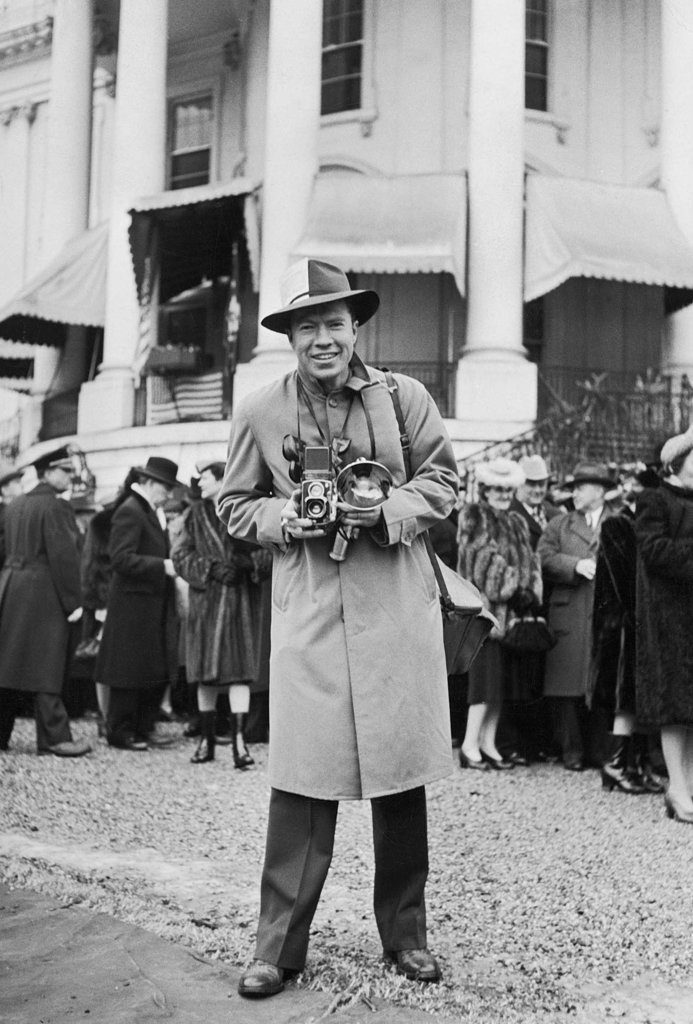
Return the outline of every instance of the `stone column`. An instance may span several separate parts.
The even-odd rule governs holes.
[[[693,117],[693,10],[688,0],[668,0],[661,4],[662,52],[661,147],[661,183],[677,223],[689,241],[693,245]],[[689,306],[666,318],[662,361],[665,372],[693,374],[693,307]]]
[[[93,52],[92,0],[55,0],[51,56],[51,80],[48,115],[49,119],[45,181],[42,258],[46,264],[57,255],[68,241],[88,227],[91,131]],[[37,351],[34,362],[33,395],[44,396],[56,381],[61,359],[61,350],[42,346]],[[80,332],[82,346],[85,331]]]
[[[267,70],[267,88],[260,283],[260,317],[280,306],[279,279],[289,265],[291,252],[303,231],[313,182],[318,168],[318,136],[320,120],[320,100],[322,31],[322,0],[271,0]],[[259,327],[258,344],[251,362],[237,366],[234,384],[234,400],[293,368],[295,361],[287,339]]]
[[[160,192],[165,186],[167,37],[168,31],[168,0],[121,0],[116,88],[112,201],[110,219],[104,355],[96,380],[83,385],[80,396],[79,432],[115,429],[133,425],[134,383],[132,367],[138,339],[139,311],[134,274],[128,239],[129,209],[136,198]]]
[[[469,229],[467,319],[466,343],[458,370],[456,410],[460,440],[496,441],[529,428],[536,415],[536,369],[526,358],[522,342],[523,281],[524,93],[525,0],[473,0],[471,17],[468,180],[469,186]]]

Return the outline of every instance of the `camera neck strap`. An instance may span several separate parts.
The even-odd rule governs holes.
[[[384,371],[387,386],[397,420],[404,464],[406,480],[410,480],[412,475],[411,452],[411,441],[406,426],[398,392],[398,386],[391,371],[385,369]],[[441,602],[445,610],[449,614],[453,611],[455,606],[450,596],[446,582],[435,554],[428,530],[422,533],[425,546],[435,574],[440,594]]]

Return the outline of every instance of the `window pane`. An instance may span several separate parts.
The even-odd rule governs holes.
[[[547,20],[545,15],[531,12],[527,9],[526,20],[526,38],[536,40],[547,41]]]
[[[210,153],[208,148],[202,150],[174,155],[171,162],[171,188],[173,189],[209,183],[209,175]]]
[[[173,112],[173,147],[175,151],[211,145],[211,96],[181,102],[175,104]]]
[[[547,83],[545,79],[526,76],[525,81],[525,108],[543,111],[547,111]]]
[[[323,82],[349,75],[361,74],[361,47],[352,45],[351,46],[323,53],[322,68],[322,78]]]
[[[329,114],[347,110],[358,109],[361,104],[360,91],[361,85],[359,77],[340,79],[326,83],[322,86],[322,95],[321,114]]]
[[[526,49],[526,73],[530,75],[547,77],[547,69],[548,53],[547,48],[541,45],[527,44]]]

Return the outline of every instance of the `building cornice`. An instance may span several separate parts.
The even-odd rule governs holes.
[[[43,56],[49,53],[51,47],[53,31],[53,18],[48,16],[41,20],[0,33],[0,64],[7,65],[17,64]]]

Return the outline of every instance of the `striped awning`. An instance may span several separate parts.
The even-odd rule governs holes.
[[[321,259],[337,265],[346,271],[365,273],[451,273],[461,294],[465,291],[466,213],[466,176],[462,174],[429,174],[380,177],[340,170],[319,172],[315,180],[304,233],[293,250],[292,257],[298,259],[305,257]]]
[[[0,310],[0,338],[37,345],[61,346],[64,342],[66,325],[102,327],[105,319],[106,274],[107,268],[108,223],[104,222],[74,238]]]
[[[530,301],[554,289],[573,276],[662,286],[679,292],[672,303],[675,308],[693,302],[693,249],[676,223],[664,192],[657,189],[601,184],[596,182],[529,174],[526,185],[525,300]]]

